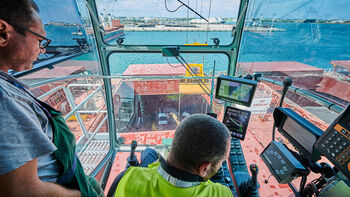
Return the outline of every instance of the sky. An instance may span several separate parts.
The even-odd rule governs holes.
[[[51,21],[60,21],[70,23],[80,23],[80,17],[77,12],[75,1],[76,0],[34,0],[37,4],[40,10],[39,14],[44,24],[45,24]]]
[[[100,10],[105,10],[113,13],[118,16],[151,16],[158,17],[156,16],[169,17],[179,17],[186,18],[188,9],[183,6],[175,12],[168,12],[165,7],[165,0],[119,0],[115,3],[109,4],[106,2],[115,2],[114,0],[99,0],[99,6]],[[223,17],[236,18],[240,1],[238,0],[212,0],[210,7],[210,0],[180,0],[202,15],[207,18],[209,17],[209,9],[211,17]],[[181,4],[176,0],[166,0],[167,6],[169,10],[174,10],[178,8]],[[196,14],[190,12],[189,16],[192,17]],[[208,8],[211,7],[211,9]]]
[[[248,17],[254,18],[281,18],[298,19],[302,18],[323,19],[339,19],[350,20],[350,16],[349,12],[350,8],[350,0],[256,0],[252,0],[250,6]]]
[[[263,0],[250,0],[249,10],[247,16],[250,18],[272,18],[295,19],[311,18],[320,19],[341,19],[350,20],[350,14],[348,14],[350,9],[350,0]],[[149,17],[179,17],[186,18],[188,9],[183,6],[175,12],[168,12],[165,8],[165,0],[96,0],[99,13],[107,14],[109,13],[115,16],[131,16],[138,17],[142,16]],[[35,0],[41,10],[40,13],[44,23],[52,21],[61,21],[69,23],[80,23],[80,17],[77,12],[75,0]],[[210,12],[210,17],[237,18],[237,16],[240,0],[181,0],[206,18],[209,18],[209,10]],[[166,0],[168,9],[173,11],[181,5],[177,0]],[[80,11],[86,12],[84,5],[84,0],[77,0],[79,5],[83,7]],[[189,17],[196,17],[195,13],[189,12]]]

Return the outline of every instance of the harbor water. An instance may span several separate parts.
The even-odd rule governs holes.
[[[296,61],[327,70],[331,68],[330,60],[350,60],[350,25],[346,24],[329,24],[307,23],[273,23],[275,28],[283,29],[286,31],[246,31],[242,38],[239,58],[239,62],[257,62]],[[213,44],[212,38],[220,38],[220,45],[229,45],[233,40],[232,33],[227,31],[217,32],[171,32],[153,31],[151,32],[125,32],[125,40],[123,44],[138,45],[180,45],[193,42]],[[120,74],[131,64],[154,64],[179,63],[173,58],[168,58],[168,60],[160,54],[140,53],[126,53],[122,54],[114,53],[109,58],[110,67],[113,74]],[[206,73],[211,73],[215,60],[216,71],[225,71],[228,67],[228,57],[223,54],[181,54],[190,63],[204,63],[204,69]],[[72,32],[76,32],[78,28],[73,26],[59,26],[49,25],[44,27],[47,32],[47,36],[53,40],[53,45],[77,45],[73,39],[79,35],[73,35]],[[90,53],[76,58],[78,60],[94,60]],[[116,44],[115,40],[108,44]]]

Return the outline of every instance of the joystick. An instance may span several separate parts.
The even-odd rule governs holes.
[[[240,184],[239,188],[241,195],[242,196],[246,196],[255,197],[259,196],[259,194],[258,190],[260,186],[258,182],[257,181],[258,167],[256,164],[251,164],[250,166],[250,170],[252,175],[250,179],[246,181],[245,181],[241,184]]]
[[[136,156],[135,155],[135,151],[137,146],[137,142],[135,139],[131,144],[131,150],[130,155],[127,159],[127,163],[126,168],[129,168],[131,166],[138,166],[139,164],[139,162]]]
[[[256,164],[252,164],[251,166],[250,164],[250,169],[252,176],[251,181],[253,186],[257,186],[258,185],[257,181],[258,167]]]

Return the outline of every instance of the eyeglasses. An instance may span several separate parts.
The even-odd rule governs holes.
[[[28,29],[24,29],[32,34],[37,36],[43,39],[39,41],[39,47],[40,49],[44,49],[50,44],[52,40],[45,37],[39,34]]]

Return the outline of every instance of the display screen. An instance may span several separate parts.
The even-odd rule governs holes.
[[[307,151],[311,154],[312,152],[313,154],[313,146],[316,141],[316,137],[309,132],[309,131],[305,129],[299,124],[295,122],[292,118],[288,117],[287,117],[282,128],[285,132],[289,135]]]
[[[248,125],[250,117],[251,112],[249,111],[239,109],[231,107],[227,106],[229,107],[226,107],[225,115],[223,121],[223,122],[230,131],[231,132],[231,136],[239,139],[244,140]]]
[[[249,107],[253,98],[257,82],[256,81],[232,77],[224,76],[226,77],[220,77],[218,78],[216,94],[216,98],[230,102],[232,102],[244,105]]]

